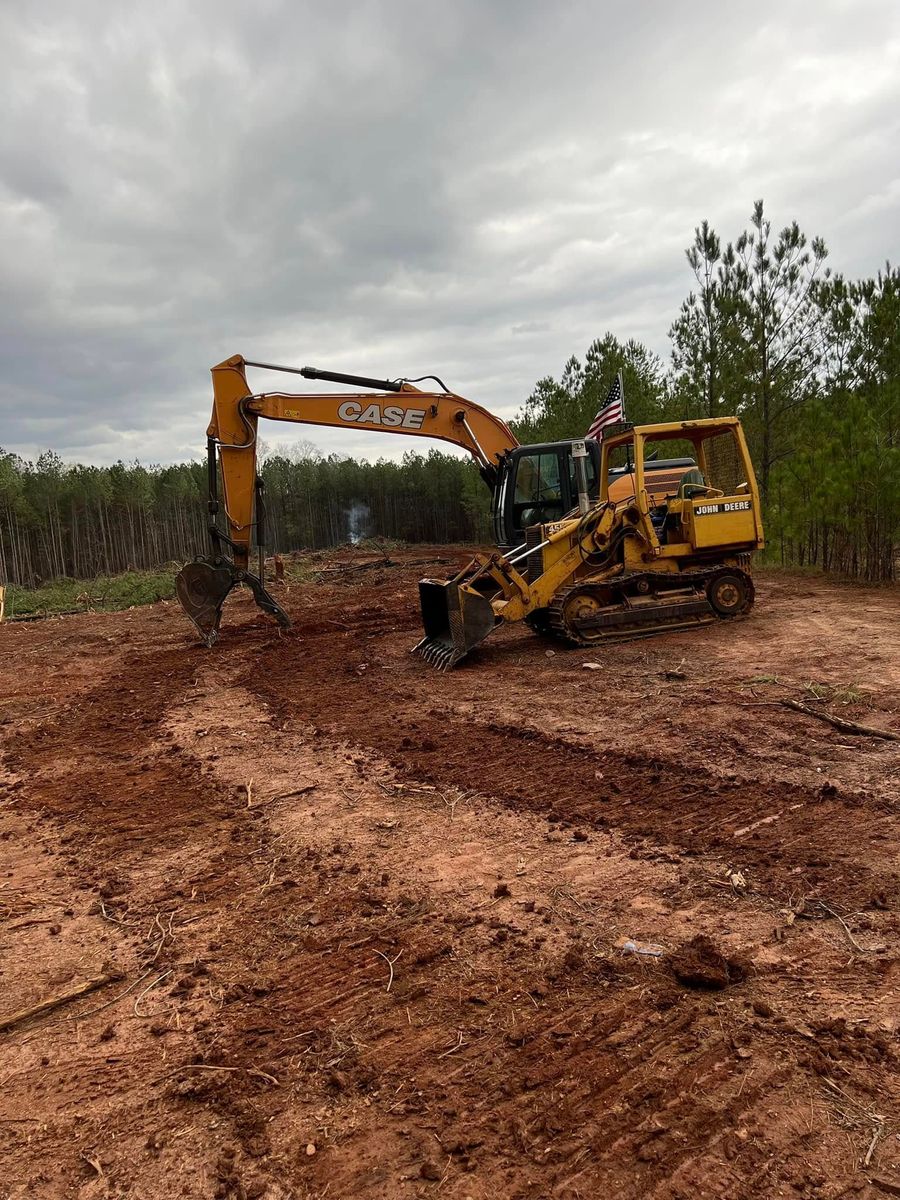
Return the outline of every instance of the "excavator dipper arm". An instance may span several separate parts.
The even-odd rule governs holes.
[[[449,391],[426,391],[405,380],[390,381],[305,368],[282,367],[234,356],[212,368],[214,403],[208,434],[210,536],[214,553],[194,559],[176,578],[177,597],[209,647],[216,641],[224,600],[236,584],[249,585],[259,606],[286,626],[290,620],[264,586],[265,521],[264,490],[257,473],[257,427],[260,416],[270,420],[434,438],[463,447],[474,457],[486,482],[493,487],[503,456],[519,444],[506,424],[480,406]],[[380,390],[352,393],[297,394],[281,392],[252,393],[244,369],[249,366],[294,373],[306,378]],[[254,531],[259,555],[258,573],[249,570]]]

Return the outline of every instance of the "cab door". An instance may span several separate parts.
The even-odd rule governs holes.
[[[520,455],[517,462],[515,483],[512,501],[512,523],[515,530],[522,531],[533,525],[547,523],[560,520],[566,510],[568,473],[563,469],[562,456],[559,448],[540,448]]]
[[[494,523],[496,540],[501,549],[522,545],[525,540],[525,530],[532,525],[558,521],[573,510],[578,504],[574,461],[571,454],[571,442],[541,444],[517,449],[507,458],[504,473],[495,496]],[[599,448],[596,443],[588,442],[590,456],[587,461],[588,488],[591,499],[596,499],[598,491]]]

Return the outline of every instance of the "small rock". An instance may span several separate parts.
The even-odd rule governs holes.
[[[426,1160],[421,1164],[419,1173],[422,1178],[431,1181],[439,1181],[441,1178],[441,1171],[438,1165],[431,1160]]]
[[[510,896],[510,887],[504,882],[499,882],[496,886],[493,893],[494,898],[501,898]]]
[[[307,1144],[305,1152],[308,1157],[313,1157],[316,1153],[316,1148],[315,1144],[311,1142]]]
[[[56,936],[60,934],[62,928],[60,924],[54,924],[50,926],[48,931],[51,936]]]
[[[99,1036],[100,1041],[108,1041],[113,1039],[116,1034],[115,1028],[113,1024],[108,1024],[101,1032]]]
[[[593,671],[602,670],[602,664],[594,662],[587,662],[582,664],[582,669],[590,670]]]
[[[578,829],[573,831],[572,837],[574,841],[581,842],[588,842],[588,835],[585,831]]]

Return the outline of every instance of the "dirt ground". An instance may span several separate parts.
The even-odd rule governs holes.
[[[896,590],[870,590],[778,573],[757,574],[757,606],[746,620],[585,652],[540,639],[525,628],[500,631],[457,671],[441,676],[408,652],[418,635],[417,578],[448,573],[462,553],[418,547],[379,565],[369,550],[315,556],[316,577],[278,593],[296,624],[283,636],[240,594],[229,601],[220,644],[203,650],[176,604],[0,627],[0,1019],[92,980],[118,975],[86,996],[0,1032],[0,1197],[416,1198],[825,1198],[900,1195],[900,825],[900,742],[849,734],[780,704],[787,697],[848,719],[900,733],[900,599]]]

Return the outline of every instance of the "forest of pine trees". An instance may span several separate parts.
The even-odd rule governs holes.
[[[900,270],[887,266],[873,279],[850,281],[826,268],[827,250],[820,238],[807,239],[795,222],[775,234],[759,201],[747,229],[725,245],[704,221],[686,255],[696,283],[670,327],[672,353],[669,365],[635,340],[622,343],[610,334],[593,342],[582,359],[570,357],[560,377],[539,380],[513,425],[522,443],[583,435],[620,367],[623,371],[627,419],[635,423],[730,413],[740,414],[750,443],[765,508],[769,560],[788,565],[813,566],[870,581],[896,580],[900,553]],[[105,468],[65,464],[49,450],[33,464],[0,450],[0,581],[28,585],[62,576],[82,578],[180,561],[206,550],[205,463],[148,467],[119,463]],[[320,548],[368,534],[415,542],[482,542],[490,540],[487,493],[473,465],[433,450],[375,464],[305,453],[267,455],[260,467],[267,489],[272,549]]]

